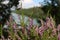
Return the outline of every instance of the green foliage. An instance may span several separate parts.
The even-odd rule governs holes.
[[[47,11],[48,13],[48,10],[50,10],[49,13],[49,15],[52,15],[53,19],[55,15],[55,19],[57,20],[55,20],[58,25],[60,23],[59,19],[60,21],[59,17],[60,19],[60,14],[59,16],[60,10],[60,1],[58,0],[50,0],[50,2],[46,0],[45,1],[46,6],[45,4],[42,8],[42,9],[46,15]]]
[[[0,25],[0,38],[2,35],[2,25]]]
[[[42,40],[57,40],[57,34],[54,36],[51,35],[52,31],[52,29],[49,29],[45,31],[42,37]]]
[[[35,8],[25,9],[17,10],[15,11],[19,14],[22,14],[23,12],[23,14],[28,16],[28,17],[40,19],[38,18],[44,18],[46,16],[43,11],[42,11],[40,7],[33,7]],[[43,15],[44,15],[44,16],[43,17]]]

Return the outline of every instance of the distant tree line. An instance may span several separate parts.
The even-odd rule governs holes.
[[[55,15],[55,19],[57,20],[55,20],[58,25],[60,22],[60,1],[58,0],[45,0],[45,2],[44,0],[45,4],[42,8],[42,9],[46,15],[49,10],[49,14],[52,15],[53,18]]]

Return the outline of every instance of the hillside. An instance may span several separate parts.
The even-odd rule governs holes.
[[[46,16],[42,10],[42,9],[38,7],[33,7],[35,8],[26,9],[16,10],[17,13],[21,15],[22,14],[26,15],[33,18],[42,18],[42,16],[44,18]],[[43,16],[43,15],[44,15],[45,16]]]

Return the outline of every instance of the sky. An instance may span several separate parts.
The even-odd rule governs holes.
[[[22,8],[27,8],[36,7],[37,5],[37,7],[41,6],[41,3],[42,5],[44,0],[22,0]],[[6,4],[10,1],[5,0],[7,1],[2,2],[5,4]],[[19,4],[21,4],[21,1],[19,1]],[[39,3],[40,3],[40,4],[39,5]],[[20,5],[19,6],[20,8]]]
[[[41,4],[42,4],[44,0],[23,0],[22,3],[22,8],[30,8],[36,6],[38,7],[42,5]],[[40,5],[39,3],[40,2]]]

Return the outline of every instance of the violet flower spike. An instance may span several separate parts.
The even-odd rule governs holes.
[[[33,19],[29,18],[29,27],[32,27],[33,23]]]
[[[10,18],[9,22],[12,22],[13,20],[12,16],[10,16]]]
[[[59,34],[60,28],[60,23],[57,27],[57,30]]]
[[[13,27],[15,30],[17,25],[15,21],[12,27]]]
[[[44,27],[40,27],[39,29],[39,33],[41,37],[42,36],[44,31]]]
[[[9,26],[10,23],[8,21],[5,23]]]
[[[46,19],[46,26],[50,28],[51,28],[50,23],[50,18],[48,16]]]
[[[58,40],[60,40],[60,32],[58,35]]]
[[[55,27],[52,31],[52,34],[53,36],[56,35],[56,29]]]

